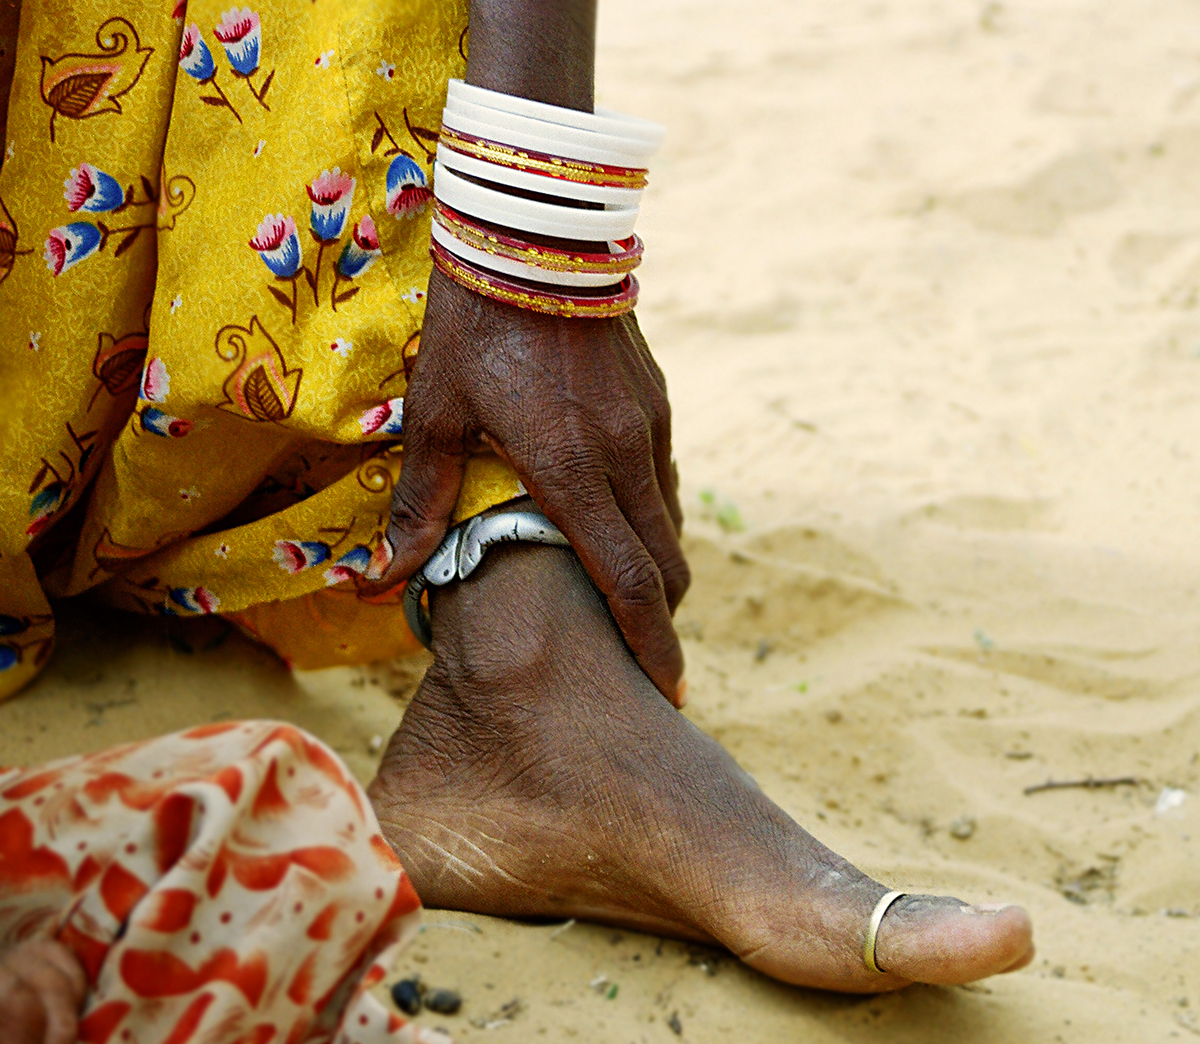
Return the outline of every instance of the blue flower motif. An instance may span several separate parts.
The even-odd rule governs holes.
[[[236,72],[243,76],[249,76],[257,70],[260,58],[261,38],[261,28],[259,15],[248,8],[236,9],[225,12],[220,23],[213,30],[214,35],[224,48],[229,62]]]
[[[103,237],[97,226],[84,222],[76,222],[50,230],[44,245],[44,257],[51,272],[56,276],[95,253],[103,243]]]
[[[68,204],[68,210],[73,213],[82,210],[95,213],[114,211],[125,203],[125,194],[120,184],[113,177],[90,164],[84,163],[72,169],[64,183],[64,196]]]
[[[147,407],[140,415],[144,430],[159,436],[178,438],[186,435],[193,429],[193,423],[188,420],[168,415],[154,407]]]
[[[336,167],[331,171],[323,171],[306,189],[311,201],[310,226],[317,239],[326,242],[336,241],[342,234],[352,201],[356,183],[355,179],[342,173]]]
[[[379,433],[383,434],[400,435],[402,431],[404,402],[403,397],[396,397],[363,412],[358,419],[363,435]]]
[[[321,542],[289,540],[276,540],[273,556],[274,561],[285,571],[293,575],[321,564],[328,560],[331,554],[329,546]]]
[[[14,647],[5,644],[0,646],[0,671],[7,670],[17,665],[20,659],[20,654]]]
[[[249,244],[260,256],[269,269],[279,278],[292,278],[300,269],[302,257],[300,243],[294,219],[280,215],[267,215],[260,224],[256,235]]]
[[[173,602],[187,611],[200,614],[210,614],[216,612],[220,604],[219,598],[200,585],[194,588],[172,588],[169,593],[169,602],[164,603],[163,610],[165,615],[179,615],[177,610],[168,603]]]
[[[364,272],[381,253],[379,239],[372,218],[366,214],[354,227],[351,240],[347,243],[338,259],[337,266],[339,273],[345,278],[354,278]]]
[[[199,81],[204,82],[212,78],[215,72],[215,63],[211,52],[201,35],[197,25],[193,23],[186,28],[182,37],[179,59],[180,66],[190,75]]]
[[[386,210],[398,218],[410,217],[420,211],[432,196],[424,171],[408,156],[401,154],[395,157],[389,166],[386,178]]]
[[[337,559],[333,565],[325,571],[324,576],[327,586],[331,586],[351,580],[354,576],[363,574],[369,565],[371,557],[371,550],[364,545],[357,545]]]

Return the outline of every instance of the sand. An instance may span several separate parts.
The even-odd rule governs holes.
[[[640,223],[649,246],[640,319],[670,379],[696,583],[678,617],[689,662],[692,719],[725,743],[774,798],[823,840],[890,885],[1025,903],[1035,918],[1039,955],[1031,969],[964,989],[916,988],[885,998],[842,998],[779,986],[712,952],[595,926],[530,926],[439,911],[397,970],[464,992],[461,1015],[431,1018],[464,1041],[767,1042],[1153,1042],[1200,1037],[1200,543],[1200,23],[1185,0],[962,4],[841,0],[603,1],[599,100],[662,120],[672,129]],[[34,689],[0,707],[0,761],[34,761],[230,715],[286,716],[329,739],[364,780],[420,674],[421,662],[291,676],[269,656],[211,622],[187,628],[71,608],[54,664]],[[1030,785],[1129,776],[1135,783],[1025,793]]]

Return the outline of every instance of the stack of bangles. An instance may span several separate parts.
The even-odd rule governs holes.
[[[666,130],[649,121],[605,110],[589,113],[528,100],[450,80],[434,171],[435,201],[431,253],[436,266],[451,280],[484,296],[525,309],[561,317],[605,319],[634,309],[639,286],[632,270],[640,264],[644,246],[633,231],[648,171],[646,165],[661,143]],[[592,249],[574,249],[580,242],[595,245]]]

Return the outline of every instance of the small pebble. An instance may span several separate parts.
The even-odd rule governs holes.
[[[677,1035],[681,1036],[683,1031],[682,1024],[678,1012],[674,1012],[667,1021],[668,1027]]]
[[[949,832],[952,837],[961,840],[966,840],[973,836],[976,829],[976,821],[974,817],[969,815],[962,815],[953,820],[949,827]]]
[[[377,753],[382,749],[384,741],[382,735],[376,735],[371,737],[369,744],[369,748],[372,753]]]
[[[462,998],[457,992],[446,989],[430,989],[425,992],[423,999],[424,1006],[429,1010],[442,1015],[456,1015],[462,1007]]]
[[[420,1012],[422,1003],[419,985],[419,977],[414,977],[398,981],[391,986],[391,995],[398,1008],[408,1015],[416,1015]]]

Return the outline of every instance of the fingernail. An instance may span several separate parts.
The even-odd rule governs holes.
[[[392,561],[394,553],[388,538],[384,536],[373,553],[364,572],[364,576],[370,581],[377,581],[382,579]]]
[[[985,903],[983,904],[977,904],[973,907],[976,911],[993,914],[998,913],[1013,907],[1016,904],[1010,903]]]
[[[678,709],[682,709],[688,703],[688,684],[686,679],[681,679],[677,688],[676,693],[675,704]]]

